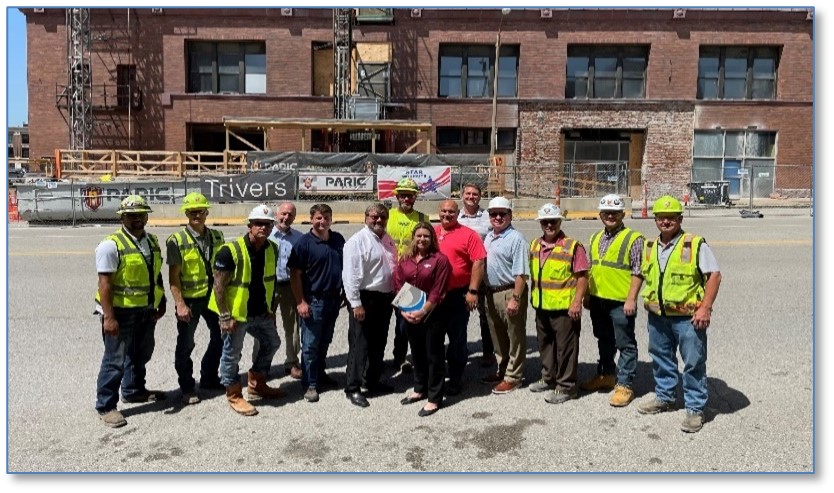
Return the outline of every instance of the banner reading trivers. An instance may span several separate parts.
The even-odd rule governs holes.
[[[226,202],[264,202],[296,198],[296,176],[294,172],[278,171],[251,171],[245,174],[235,175],[201,177],[200,181],[201,191],[210,201],[219,203]]]
[[[378,196],[380,200],[395,197],[394,187],[400,179],[407,177],[413,178],[421,189],[420,198],[431,200],[440,200],[450,198],[451,194],[451,166],[431,166],[418,168],[396,167],[388,167],[380,166],[377,170]]]

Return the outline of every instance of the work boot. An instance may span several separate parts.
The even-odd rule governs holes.
[[[243,398],[242,391],[242,387],[240,383],[238,383],[226,387],[226,394],[230,407],[236,412],[245,416],[253,416],[259,413],[257,409],[246,400]]]
[[[280,398],[286,396],[286,392],[279,388],[271,388],[266,383],[266,375],[263,373],[258,373],[250,370],[248,373],[248,395],[250,399],[267,398]]]
[[[640,414],[656,414],[671,411],[675,409],[675,406],[673,402],[666,402],[655,397],[640,404],[637,409]]]
[[[606,391],[610,391],[614,389],[616,383],[616,379],[614,375],[604,375],[598,374],[590,379],[580,384],[580,389],[584,391],[598,391],[602,390]]]
[[[630,387],[618,384],[617,384],[614,390],[609,399],[609,404],[614,407],[624,407],[628,405],[634,398],[634,392]]]
[[[104,413],[100,413],[99,417],[102,422],[107,426],[112,428],[116,428],[124,426],[128,423],[127,422],[122,414],[118,410],[114,409]]]
[[[689,433],[694,433],[700,431],[703,425],[704,419],[703,413],[695,412],[687,410],[685,417],[681,425],[681,431]]]

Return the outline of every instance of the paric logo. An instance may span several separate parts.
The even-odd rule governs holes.
[[[92,211],[96,211],[103,203],[103,189],[99,187],[90,186],[92,187],[81,188],[81,192],[85,206]]]

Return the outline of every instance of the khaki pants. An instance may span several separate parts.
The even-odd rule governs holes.
[[[513,316],[508,316],[506,311],[508,302],[512,299],[513,288],[494,293],[486,293],[487,316],[490,332],[498,362],[498,373],[504,375],[504,379],[513,383],[518,382],[522,379],[526,354],[526,328],[527,310],[529,301],[528,288],[525,286],[519,302],[519,312]]]
[[[276,284],[276,290],[278,302],[278,308],[283,325],[286,357],[284,362],[285,366],[300,366],[299,357],[300,347],[299,324],[299,318],[297,312],[297,306],[289,283],[284,284]]]

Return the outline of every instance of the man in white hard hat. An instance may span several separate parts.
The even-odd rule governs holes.
[[[527,280],[530,274],[528,258],[528,245],[522,233],[512,227],[512,205],[509,200],[503,197],[496,197],[489,202],[488,211],[493,229],[486,235],[484,245],[487,252],[485,285],[487,293],[486,298],[488,320],[492,339],[497,354],[498,366],[497,372],[486,376],[481,380],[494,386],[492,390],[493,394],[505,394],[513,391],[521,385],[526,355],[526,323],[528,299]]]
[[[531,279],[531,302],[536,312],[536,328],[542,367],[540,380],[530,385],[530,392],[546,392],[545,401],[552,404],[559,404],[577,397],[576,383],[578,371],[579,342],[581,327],[582,301],[588,285],[587,274],[589,267],[584,247],[577,241],[566,236],[561,227],[563,216],[559,207],[551,203],[547,203],[539,209],[537,217],[543,234],[531,242],[529,252]]]
[[[588,302],[594,335],[598,342],[599,358],[596,376],[581,384],[580,388],[587,391],[614,390],[609,399],[609,405],[616,407],[625,407],[634,399],[633,382],[636,375],[638,352],[635,334],[636,302],[643,280],[641,272],[641,258],[644,240],[643,235],[624,226],[624,200],[615,194],[608,194],[599,201],[599,216],[605,228],[591,236],[589,252],[591,267]],[[615,367],[614,358],[618,350],[620,354]]]
[[[221,382],[226,388],[227,399],[232,409],[241,415],[250,416],[257,414],[255,407],[242,396],[242,388],[238,373],[244,337],[247,332],[259,341],[259,351],[248,373],[248,392],[250,400],[257,398],[277,398],[285,396],[285,392],[279,388],[268,388],[266,381],[273,357],[280,347],[281,341],[277,333],[274,301],[276,262],[278,255],[278,244],[268,240],[274,221],[272,210],[265,205],[257,205],[248,215],[248,232],[244,236],[222,246],[215,256],[214,267],[214,285],[209,303],[209,309],[219,314],[220,326],[224,343],[220,364]]]

